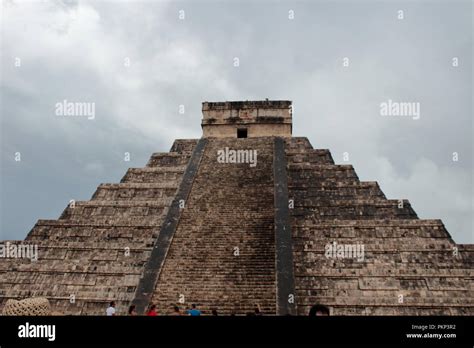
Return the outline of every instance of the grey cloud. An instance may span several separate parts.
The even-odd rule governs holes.
[[[348,151],[361,180],[377,180],[389,198],[409,198],[421,218],[442,218],[456,242],[473,244],[472,137],[472,14],[470,1],[434,2],[415,1],[396,4],[377,1],[354,2],[266,1],[262,3],[201,1],[167,2],[67,2],[12,4],[6,5],[2,33],[2,127],[1,238],[23,238],[38,218],[57,218],[70,199],[88,199],[100,182],[117,182],[129,166],[143,166],[152,152],[167,151],[175,138],[196,138],[200,136],[201,101],[253,99],[292,99],[295,105],[294,134],[308,136],[315,148],[330,148],[337,163],[342,163],[342,153]],[[52,106],[63,99],[96,102],[96,120],[56,118]],[[422,113],[420,120],[384,118],[379,115],[379,104],[387,99],[420,102]],[[450,64],[453,56],[460,57],[460,66],[454,69]],[[14,162],[13,155],[17,150],[22,153],[22,163]],[[123,152],[132,153],[132,162],[123,162]],[[13,67],[15,56],[23,59],[21,68]],[[350,68],[341,67],[343,57],[350,58]],[[404,10],[405,20],[395,18],[400,7]],[[460,153],[460,162],[451,161],[453,151]],[[178,20],[179,9],[185,10],[186,20]],[[295,20],[288,20],[288,10],[295,10]],[[234,56],[241,60],[238,69],[232,65]],[[185,115],[177,113],[180,104],[185,105]],[[130,68],[123,67],[125,57],[130,58]]]

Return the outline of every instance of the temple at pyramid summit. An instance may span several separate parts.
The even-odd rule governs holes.
[[[261,101],[207,102],[202,103],[202,138],[175,140],[169,152],[152,154],[145,167],[128,169],[120,182],[100,184],[90,200],[70,203],[57,220],[38,220],[24,241],[1,241],[1,245],[38,247],[37,259],[4,257],[0,261],[0,311],[10,299],[48,298],[52,313],[68,315],[104,315],[110,301],[115,301],[117,313],[125,315],[133,303],[141,315],[153,302],[159,315],[171,314],[175,305],[185,309],[195,304],[205,315],[216,309],[220,315],[246,315],[258,306],[264,315],[308,315],[314,308],[323,306],[333,315],[474,315],[473,280],[474,246],[455,244],[441,220],[420,220],[408,200],[387,199],[377,182],[360,181],[353,166],[335,164],[329,150],[313,148],[306,137],[292,137],[292,102],[265,100]]]

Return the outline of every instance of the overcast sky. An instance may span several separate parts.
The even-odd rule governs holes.
[[[100,183],[119,181],[128,167],[143,167],[153,152],[168,151],[175,138],[199,138],[202,101],[288,99],[294,102],[294,136],[307,136],[315,148],[329,148],[337,164],[353,164],[361,180],[378,181],[387,198],[408,198],[420,218],[441,218],[457,243],[473,243],[473,174],[472,3],[468,1],[412,1],[406,2],[376,1],[193,1],[180,2],[146,1],[101,1],[3,2],[1,21],[1,222],[0,239],[23,239],[38,219],[57,219],[70,200],[88,200]],[[84,117],[58,117],[55,113],[55,104],[64,101],[95,103],[95,120]],[[419,103],[420,117],[381,116],[380,104],[389,101]],[[123,161],[125,151],[131,154],[130,162]],[[343,162],[343,152],[348,152],[349,162]],[[179,105],[186,107],[183,115],[179,113]],[[458,161],[453,161],[453,152],[458,153]],[[22,161],[14,161],[19,151]]]

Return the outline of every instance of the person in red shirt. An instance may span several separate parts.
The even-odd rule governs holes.
[[[157,316],[156,307],[156,305],[152,304],[149,308],[149,309],[146,315],[149,316]]]

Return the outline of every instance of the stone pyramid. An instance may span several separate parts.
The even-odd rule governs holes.
[[[388,200],[376,182],[361,182],[352,166],[335,164],[328,150],[313,149],[306,137],[292,137],[291,101],[203,102],[203,138],[196,140],[176,140],[168,153],[154,153],[144,168],[129,168],[120,183],[99,185],[91,200],[71,203],[57,220],[38,220],[24,241],[8,241],[12,244],[39,245],[39,259],[0,259],[0,311],[7,300],[46,296],[54,312],[76,315],[104,315],[108,302],[115,300],[118,313],[125,314],[129,305],[134,303],[141,314],[150,303],[155,303],[159,314],[169,314],[175,304],[186,308],[193,302],[206,314],[216,308],[220,314],[245,314],[253,311],[257,304],[265,315],[306,315],[314,305],[321,304],[329,308],[331,315],[473,315],[473,245],[459,245],[455,243],[441,221],[419,219],[407,200]]]

